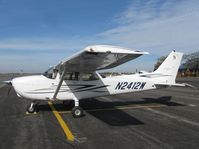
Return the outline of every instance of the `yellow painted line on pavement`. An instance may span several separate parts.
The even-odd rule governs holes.
[[[53,113],[57,119],[65,134],[68,140],[73,141],[74,141],[74,137],[72,133],[67,125],[59,113],[55,108],[51,101],[48,102],[48,103]]]
[[[156,108],[165,107],[165,105],[155,104],[153,105],[138,105],[134,106],[136,105],[132,106],[116,106],[112,108],[108,108],[94,109],[85,110],[85,111],[90,112],[104,111],[108,111],[121,110],[136,109],[152,108]],[[60,111],[59,114],[69,114],[72,112],[70,111]]]

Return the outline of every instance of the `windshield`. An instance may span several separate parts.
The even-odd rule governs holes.
[[[58,71],[57,69],[54,69],[54,67],[51,67],[43,73],[44,76],[51,79],[55,79],[57,75]]]

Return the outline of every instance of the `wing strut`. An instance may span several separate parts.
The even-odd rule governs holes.
[[[59,91],[61,86],[63,82],[66,71],[66,68],[64,66],[64,71],[63,71],[58,85],[54,94],[53,99],[55,100]]]

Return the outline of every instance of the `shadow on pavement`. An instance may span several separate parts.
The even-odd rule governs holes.
[[[88,113],[106,123],[113,126],[117,126],[136,125],[140,125],[144,124],[144,123],[126,112],[117,108],[117,106],[126,106],[150,104],[162,104],[168,106],[185,106],[182,104],[180,104],[176,102],[171,101],[172,96],[162,96],[164,97],[154,98],[142,98],[142,100],[130,101],[120,100],[115,101],[99,100],[94,98],[90,99],[85,99],[80,101],[80,106]],[[66,106],[60,102],[54,102],[53,105],[55,106],[56,110],[60,112],[63,111],[67,111],[71,110],[73,106]],[[51,111],[50,106],[49,108],[48,104],[43,102],[37,106],[38,111]]]
[[[176,103],[178,102],[171,101],[172,97],[173,96],[161,96],[163,97],[155,98],[141,98],[144,99],[145,103],[155,103],[162,104],[168,106],[186,106],[184,104]]]

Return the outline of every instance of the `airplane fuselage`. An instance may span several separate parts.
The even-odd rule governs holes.
[[[85,81],[77,80],[79,81],[69,80],[64,80],[59,91],[57,96],[55,100],[61,100],[82,99],[103,96],[105,96],[119,94],[133,92],[143,91],[145,90],[156,89],[152,79],[141,77],[138,76],[140,75],[125,75],[121,76],[117,76],[113,77],[101,78],[99,80]],[[35,75],[37,76],[33,76],[21,77],[13,79],[12,82],[14,88],[18,96],[29,99],[36,100],[52,100],[56,89],[60,80],[58,78],[56,79],[49,79],[42,75]]]

